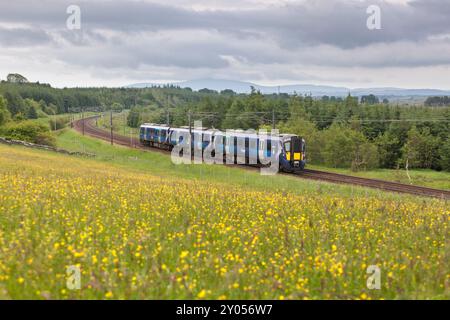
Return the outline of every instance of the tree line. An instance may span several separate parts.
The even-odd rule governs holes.
[[[142,122],[167,123],[173,126],[186,126],[190,114],[191,121],[202,120],[203,126],[225,130],[231,128],[252,129],[277,127],[281,132],[300,135],[307,140],[308,161],[315,164],[359,170],[375,168],[422,168],[440,170],[450,170],[450,149],[449,132],[450,106],[436,108],[425,106],[394,105],[385,100],[374,99],[372,95],[359,98],[350,96],[344,97],[328,97],[316,98],[309,96],[280,94],[264,95],[254,90],[249,95],[233,94],[219,92],[203,91],[192,97],[193,93],[180,90],[175,93],[159,92],[165,96],[166,101],[157,101],[151,105],[133,107],[128,116],[128,124],[133,127],[138,127]]]
[[[251,94],[238,94],[229,89],[219,92],[207,89],[196,91],[171,85],[139,89],[133,88],[53,88],[47,84],[31,83],[14,83],[3,80],[0,84],[0,134],[5,134],[6,127],[18,137],[26,136],[26,128],[32,126],[30,120],[51,115],[91,110],[97,111],[130,109],[128,117],[128,126],[137,127],[143,122],[168,123],[173,126],[187,126],[189,121],[202,120],[204,126],[225,130],[231,128],[252,129],[277,127],[281,132],[301,135],[307,140],[308,162],[335,167],[345,167],[361,170],[373,168],[394,168],[407,166],[411,168],[428,168],[438,170],[450,170],[450,150],[449,133],[450,107],[445,97],[430,98],[423,106],[394,105],[385,100],[381,101],[374,95],[362,97],[312,97],[307,95],[263,94],[252,88]],[[431,101],[440,101],[439,107],[433,107]],[[34,128],[38,131],[44,128]],[[48,134],[42,133],[43,138]]]

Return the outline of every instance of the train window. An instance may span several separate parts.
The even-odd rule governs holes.
[[[297,153],[301,152],[301,140],[298,138],[294,138],[293,141],[293,150],[296,154]]]
[[[286,152],[290,152],[291,150],[291,142],[285,142],[284,147]]]
[[[275,142],[272,146],[272,154],[276,154],[277,153],[277,149],[276,144]]]

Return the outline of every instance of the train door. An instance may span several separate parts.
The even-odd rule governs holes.
[[[302,160],[301,154],[302,152],[302,139],[301,139],[298,137],[292,137],[292,147],[293,159],[294,161],[298,161]]]
[[[286,141],[284,144],[284,148],[286,155],[286,160],[291,161],[291,141]]]

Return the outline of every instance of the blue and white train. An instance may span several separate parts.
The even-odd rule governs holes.
[[[190,129],[187,127],[175,128],[164,125],[146,123],[140,126],[140,143],[143,145],[168,150],[172,150],[177,143],[177,138],[191,134],[192,149],[196,148],[203,151],[212,143],[216,149],[221,147],[225,155],[231,156],[234,162],[237,163],[238,156],[245,154],[245,161],[248,165],[252,155],[258,155],[262,149],[265,157],[270,158],[277,148],[273,145],[278,143],[278,150],[280,150],[279,161],[280,170],[288,172],[294,172],[304,170],[306,163],[306,144],[304,139],[298,136],[290,134],[281,134],[277,137],[266,136],[267,141],[263,141],[260,135],[254,134],[250,134],[238,130],[229,132],[228,130],[226,134],[217,135],[217,130],[211,129]],[[194,146],[194,140],[198,142],[199,146]],[[215,141],[220,138],[222,141]],[[196,134],[196,139],[193,138]]]

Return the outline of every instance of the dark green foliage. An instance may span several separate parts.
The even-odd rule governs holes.
[[[410,168],[432,168],[436,169],[437,159],[439,159],[439,154],[438,150],[440,141],[438,137],[431,136],[429,128],[425,128],[420,132],[414,125],[408,133],[408,137],[406,143],[403,148],[403,163],[408,163]]]
[[[140,126],[141,122],[141,118],[139,110],[135,108],[132,108],[129,113],[127,117],[127,123],[129,127],[136,128]]]
[[[26,113],[26,106],[24,102],[22,97],[16,92],[12,91],[12,92],[9,91],[4,94],[4,97],[7,101],[7,105],[8,109],[12,116],[15,116],[19,114],[23,114]]]
[[[371,94],[370,95],[364,96],[361,97],[361,104],[373,105],[378,104],[379,104],[379,99],[375,95]]]
[[[33,106],[29,106],[28,109],[26,116],[27,119],[37,119],[38,117],[38,115],[35,107]]]
[[[428,106],[450,106],[450,96],[446,96],[440,97],[436,96],[438,97],[428,97],[425,102],[425,105]]]
[[[440,153],[440,164],[442,169],[448,171],[450,171],[450,136],[448,135],[445,140],[440,147],[439,151]]]
[[[11,116],[9,111],[7,108],[7,100],[0,96],[0,126],[4,124],[10,120]]]
[[[324,164],[334,167],[350,167],[355,170],[368,169],[373,168],[378,166],[378,157],[376,148],[373,144],[369,143],[362,133],[342,125],[333,124],[324,134],[324,145],[322,151],[324,162]]]
[[[70,117],[68,117],[62,116],[64,117],[60,117],[54,118],[49,120],[49,126],[53,131],[62,129],[67,126],[67,125],[70,121]]]
[[[224,89],[226,90],[222,90],[220,93],[220,94],[225,95],[234,95],[236,94],[233,90],[229,89]]]

